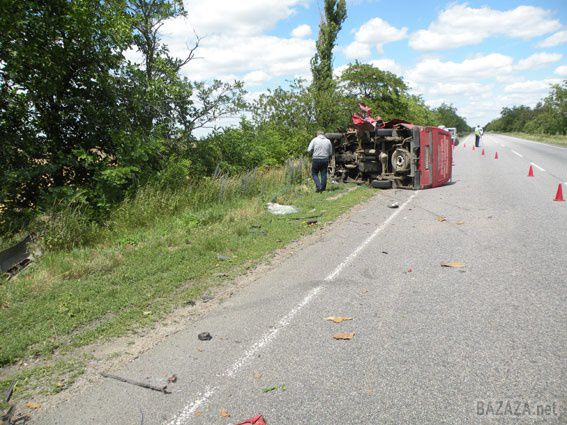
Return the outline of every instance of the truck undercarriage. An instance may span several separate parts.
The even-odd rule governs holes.
[[[330,175],[337,181],[346,182],[350,181],[367,182],[378,188],[395,188],[420,189],[439,186],[450,181],[452,168],[452,141],[450,133],[437,127],[420,127],[399,119],[384,122],[371,118],[369,109],[362,105],[363,116],[356,114],[353,117],[354,128],[350,129],[345,133],[329,133],[325,135],[333,143],[333,155],[330,160],[329,167]]]

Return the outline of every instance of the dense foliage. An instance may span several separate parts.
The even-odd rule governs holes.
[[[567,135],[567,80],[563,80],[561,84],[552,84],[549,94],[532,108],[525,105],[509,107],[504,107],[501,112],[501,116],[487,124],[486,129],[490,131],[501,132],[522,132],[533,134]]]
[[[411,94],[403,78],[367,64],[353,63],[338,77],[333,77],[333,48],[346,14],[345,0],[326,0],[316,53],[311,63],[313,81],[310,85],[304,80],[291,81],[287,87],[268,91],[250,104],[244,101],[245,93],[241,82],[192,81],[181,74],[181,69],[192,61],[200,41],[197,34],[185,58],[173,57],[161,40],[159,30],[165,20],[191,12],[184,9],[182,0],[49,0],[4,0],[0,5],[0,138],[3,147],[0,159],[0,230],[6,234],[57,215],[58,210],[71,208],[87,220],[98,220],[108,216],[116,205],[147,184],[174,189],[215,173],[236,173],[254,168],[282,164],[289,158],[304,155],[306,145],[317,129],[332,131],[345,130],[360,100],[386,119],[398,117],[420,124],[455,126],[464,132],[467,126],[454,107],[446,105],[433,109],[427,107],[421,97]],[[215,124],[220,118],[240,116],[240,125],[213,130],[204,138],[195,137],[195,130]],[[136,50],[142,57],[140,64],[128,60],[126,52]]]

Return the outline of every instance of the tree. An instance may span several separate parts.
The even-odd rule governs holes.
[[[470,131],[470,126],[466,123],[465,119],[458,115],[456,107],[451,104],[442,103],[441,105],[433,110],[436,122],[436,125],[443,125],[446,127],[450,127],[456,128],[458,133],[464,133]]]
[[[409,99],[408,88],[403,79],[388,71],[384,71],[369,64],[363,64],[356,62],[347,67],[342,74],[339,81],[339,86],[345,96],[351,98],[351,102],[355,104],[359,102],[363,102],[372,108],[375,113],[381,115],[384,119],[399,118],[408,119],[409,107]]]
[[[334,112],[333,107],[335,100],[335,85],[333,79],[333,49],[336,44],[336,39],[338,34],[347,15],[346,0],[325,0],[324,9],[324,15],[319,26],[319,31],[315,54],[311,61],[311,68],[313,80],[312,85],[317,121],[319,125],[325,128],[329,128],[337,123],[337,118]]]
[[[12,215],[14,221],[25,216],[29,209],[50,199],[57,193],[70,193],[91,180],[95,169],[102,163],[109,163],[115,154],[114,134],[119,131],[123,116],[119,111],[117,95],[118,76],[122,57],[121,53],[129,43],[130,37],[123,1],[76,0],[28,1],[9,0],[2,2],[3,9],[0,14],[0,83],[0,138],[3,144],[3,153],[0,160],[0,202]],[[87,151],[92,158],[89,162],[81,161],[79,156]]]

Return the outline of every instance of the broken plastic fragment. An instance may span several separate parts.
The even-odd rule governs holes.
[[[269,425],[265,421],[263,417],[264,416],[259,415],[252,418],[246,420],[235,425],[246,425],[248,424],[253,425]]]
[[[345,321],[353,320],[352,317],[335,316],[332,316],[324,318],[324,320],[329,321],[331,321],[335,323],[341,323]]]
[[[25,405],[27,408],[36,410],[37,409],[41,408],[41,404],[34,402],[27,402]]]
[[[465,267],[465,265],[464,263],[455,261],[456,262],[442,263],[441,265],[442,267],[453,268],[460,268]]]
[[[341,333],[337,333],[332,337],[336,340],[352,340],[355,334],[354,332],[343,332]]]

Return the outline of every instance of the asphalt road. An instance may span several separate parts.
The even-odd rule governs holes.
[[[368,203],[221,305],[212,312],[113,374],[158,384],[173,372],[178,378],[169,396],[111,380],[102,380],[67,403],[37,416],[33,424],[142,424],[185,424],[229,424],[262,414],[270,425],[311,424],[496,424],[567,423],[567,202],[553,202],[558,182],[567,180],[567,149],[537,144],[503,136],[485,135],[482,142],[485,153],[471,151],[472,141],[469,137],[455,149],[454,184],[428,191],[381,191]],[[350,316],[353,320],[337,324],[322,319],[329,316]],[[333,340],[336,332],[355,332],[353,340]],[[196,338],[199,332],[209,331],[214,339],[203,343]],[[465,263],[462,269],[441,267],[441,263],[456,261]],[[531,162],[537,165],[534,178],[526,177]],[[401,204],[397,210],[386,208],[394,198]],[[262,389],[280,386],[269,393]],[[223,408],[231,417],[220,416]]]

